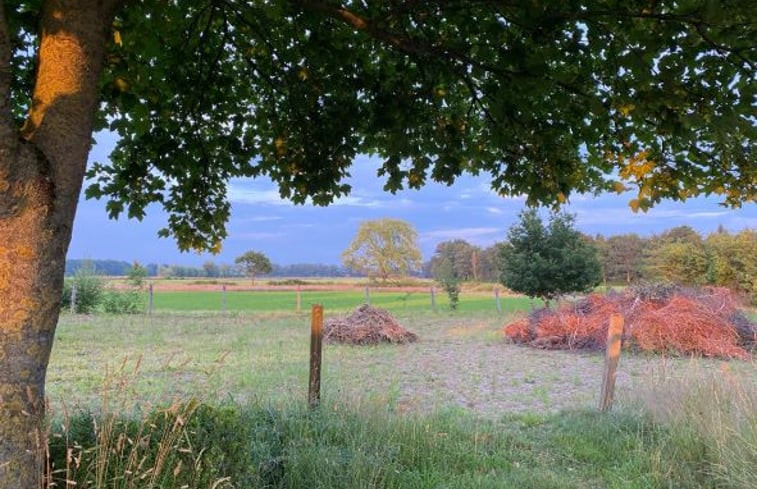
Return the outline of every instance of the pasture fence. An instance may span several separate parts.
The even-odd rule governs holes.
[[[621,348],[622,335],[624,323],[624,317],[620,314],[612,314],[610,318],[608,333],[602,385],[601,390],[599,406],[600,411],[608,411],[612,406],[614,395],[616,374]]]
[[[320,400],[321,369],[322,361],[323,319],[323,306],[319,304],[314,304],[311,310],[311,333],[310,362],[308,400],[311,409],[315,408],[320,404]]]

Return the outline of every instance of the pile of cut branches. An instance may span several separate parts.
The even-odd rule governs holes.
[[[508,324],[504,329],[505,335],[516,343],[547,349],[601,349],[605,347],[610,315],[616,313],[623,314],[625,321],[623,343],[624,347],[644,351],[689,354],[727,358],[747,358],[757,345],[757,326],[738,310],[730,292],[723,288],[687,289],[676,287],[643,286],[621,293],[593,294],[575,303],[568,303],[554,309],[541,308],[533,311],[529,316]]]
[[[327,342],[336,343],[343,343],[357,345],[368,345],[382,343],[401,343],[414,342],[418,338],[416,334],[406,329],[395,320],[388,311],[364,304],[347,316],[327,320],[324,325],[324,338]]]

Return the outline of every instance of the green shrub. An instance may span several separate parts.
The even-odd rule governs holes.
[[[103,296],[102,305],[104,312],[112,314],[136,314],[142,312],[144,307],[141,295],[138,290],[119,291],[113,290],[106,290]]]
[[[75,301],[76,301],[74,312],[84,314],[95,312],[102,302],[104,294],[104,284],[103,279],[95,274],[94,268],[90,265],[85,265],[78,269],[73,277],[64,281],[62,297],[62,309],[67,310],[71,310],[71,302],[73,287],[76,287]]]
[[[268,285],[275,286],[282,286],[303,285],[308,285],[309,282],[299,279],[293,279],[289,278],[291,279],[273,280],[268,281]]]

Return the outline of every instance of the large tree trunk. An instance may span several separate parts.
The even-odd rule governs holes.
[[[0,324],[2,328],[0,339],[0,488],[25,488],[38,486],[42,473],[42,457],[45,440],[40,429],[43,415],[45,374],[59,312],[65,255],[70,236],[70,223],[61,222],[55,209],[55,202],[44,156],[27,143],[18,142],[15,154],[3,155],[2,167],[13,169],[14,179],[0,180],[4,191],[0,200],[0,234],[2,241],[0,248]]]
[[[45,440],[43,431],[45,375],[59,313],[65,259],[89,149],[97,100],[97,84],[102,68],[102,60],[116,2],[92,0],[55,0],[45,2],[41,26],[37,75],[29,116],[21,131],[16,127],[11,116],[10,83],[10,46],[4,11],[0,5],[0,488],[37,489],[41,483]]]

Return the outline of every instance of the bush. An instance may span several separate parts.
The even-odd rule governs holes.
[[[267,285],[276,286],[281,286],[304,285],[308,285],[309,282],[299,279],[285,279],[281,280],[270,280]]]
[[[104,286],[103,279],[95,274],[94,269],[91,265],[85,265],[78,269],[73,277],[64,281],[61,307],[66,310],[70,310],[73,287],[76,286],[75,307],[74,313],[88,314],[94,312],[102,302],[104,293]]]
[[[142,312],[143,308],[143,302],[139,291],[135,290],[123,291],[109,290],[104,293],[102,303],[104,312],[112,314],[136,314]]]

